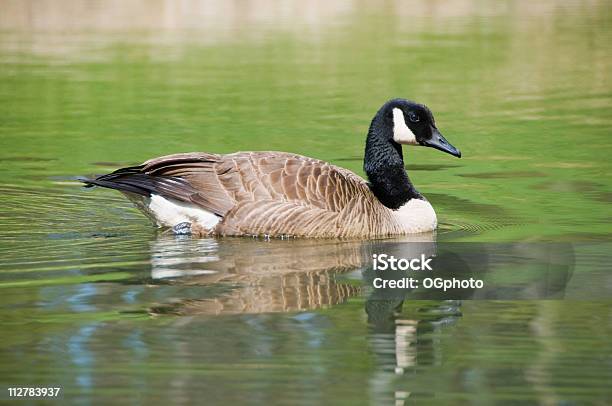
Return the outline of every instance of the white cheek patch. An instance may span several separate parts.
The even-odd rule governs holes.
[[[417,145],[416,137],[412,131],[408,128],[405,122],[404,114],[400,108],[393,108],[393,118],[394,126],[393,131],[394,135],[393,137],[394,141],[400,144]]]

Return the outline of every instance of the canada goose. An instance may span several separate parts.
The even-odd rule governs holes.
[[[350,171],[313,158],[282,152],[240,152],[224,155],[200,152],[169,155],[149,160],[141,165],[119,169],[114,172],[91,179],[81,179],[87,187],[99,186],[120,190],[160,227],[171,227],[176,234],[242,236],[299,237],[338,238],[365,238],[426,232],[436,229],[437,221],[433,208],[411,183],[405,170],[401,144],[428,146],[461,158],[461,153],[440,134],[430,110],[424,105],[403,99],[393,99],[384,104],[374,116],[367,135],[364,160],[364,169],[369,182]]]

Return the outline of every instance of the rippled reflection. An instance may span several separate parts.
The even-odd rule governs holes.
[[[76,404],[351,404],[507,404],[514,399],[529,405],[610,404],[611,305],[609,140],[610,130],[610,3],[604,0],[482,2],[478,0],[441,1],[227,1],[191,0],[178,1],[0,0],[0,159],[4,165],[0,185],[0,385],[63,384],[67,403]],[[406,166],[413,181],[436,209],[440,222],[435,244],[397,239],[360,242],[179,239],[159,233],[116,192],[84,189],[71,180],[78,175],[102,173],[168,153],[199,150],[223,153],[239,150],[276,149],[318,157],[362,174],[363,141],[372,111],[392,96],[410,97],[432,106],[441,129],[460,145],[465,157],[452,162],[433,151],[405,149]],[[482,277],[486,289],[440,292],[424,289],[374,289],[370,254],[385,252],[408,256],[422,249],[439,263],[433,276]],[[406,273],[389,271],[387,278],[404,278]]]
[[[200,239],[185,237],[161,236],[151,243],[151,279],[154,284],[181,286],[220,286],[225,290],[211,297],[181,299],[153,307],[151,313],[173,313],[182,315],[287,312],[316,309],[345,302],[348,298],[369,292],[369,301],[396,301],[399,305],[403,300],[426,299],[509,299],[562,298],[573,273],[575,264],[574,247],[570,244],[516,243],[512,244],[436,243],[432,234],[374,241],[297,240],[271,241],[252,239]],[[372,260],[374,254],[384,254],[398,258],[431,258],[433,271],[374,270]],[[425,288],[422,283],[423,278],[436,279],[477,279],[483,281],[484,287],[480,289],[452,289],[444,291],[438,287]],[[397,280],[414,277],[422,281],[418,288],[397,289],[384,286],[375,288],[374,279]],[[582,289],[583,295],[588,295],[588,289]]]
[[[397,376],[414,373],[416,366],[440,366],[444,357],[443,351],[435,337],[442,329],[449,328],[455,324],[461,316],[461,301],[425,302],[417,302],[408,305],[409,311],[405,311],[403,301],[386,301],[375,299],[371,299],[366,302],[369,327],[369,344],[375,356],[376,364],[376,371],[369,380],[371,399],[391,399],[395,401],[395,405],[403,405],[411,393],[411,387],[397,384]],[[429,392],[427,388],[417,388],[421,394]],[[429,391],[430,397],[434,393]]]
[[[241,239],[228,239],[220,240],[165,237],[157,239],[152,245],[151,251],[152,279],[176,279],[172,282],[190,285],[208,285],[217,283],[229,286],[229,292],[214,298],[184,301],[152,309],[152,313],[176,313],[184,315],[281,312],[308,310],[334,305],[346,301],[349,297],[359,295],[363,289],[359,280],[339,281],[338,276],[353,271],[357,271],[371,262],[372,253],[380,243],[363,241],[307,240],[268,241]],[[404,255],[415,255],[422,248],[415,242],[405,244],[413,253],[404,252]],[[424,234],[410,239],[433,240],[433,234]],[[433,243],[425,243],[426,251],[431,255]]]

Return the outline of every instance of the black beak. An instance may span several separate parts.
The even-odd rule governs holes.
[[[420,143],[424,146],[431,147],[450,154],[459,158],[461,158],[461,152],[447,141],[440,133],[436,128],[432,128],[432,136],[429,140],[425,140]]]

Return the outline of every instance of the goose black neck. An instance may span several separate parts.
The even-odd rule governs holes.
[[[423,198],[410,182],[404,166],[402,147],[393,141],[393,128],[392,119],[379,112],[372,122],[367,136],[364,160],[364,170],[368,177],[370,189],[382,204],[391,209],[397,209],[413,198]]]

